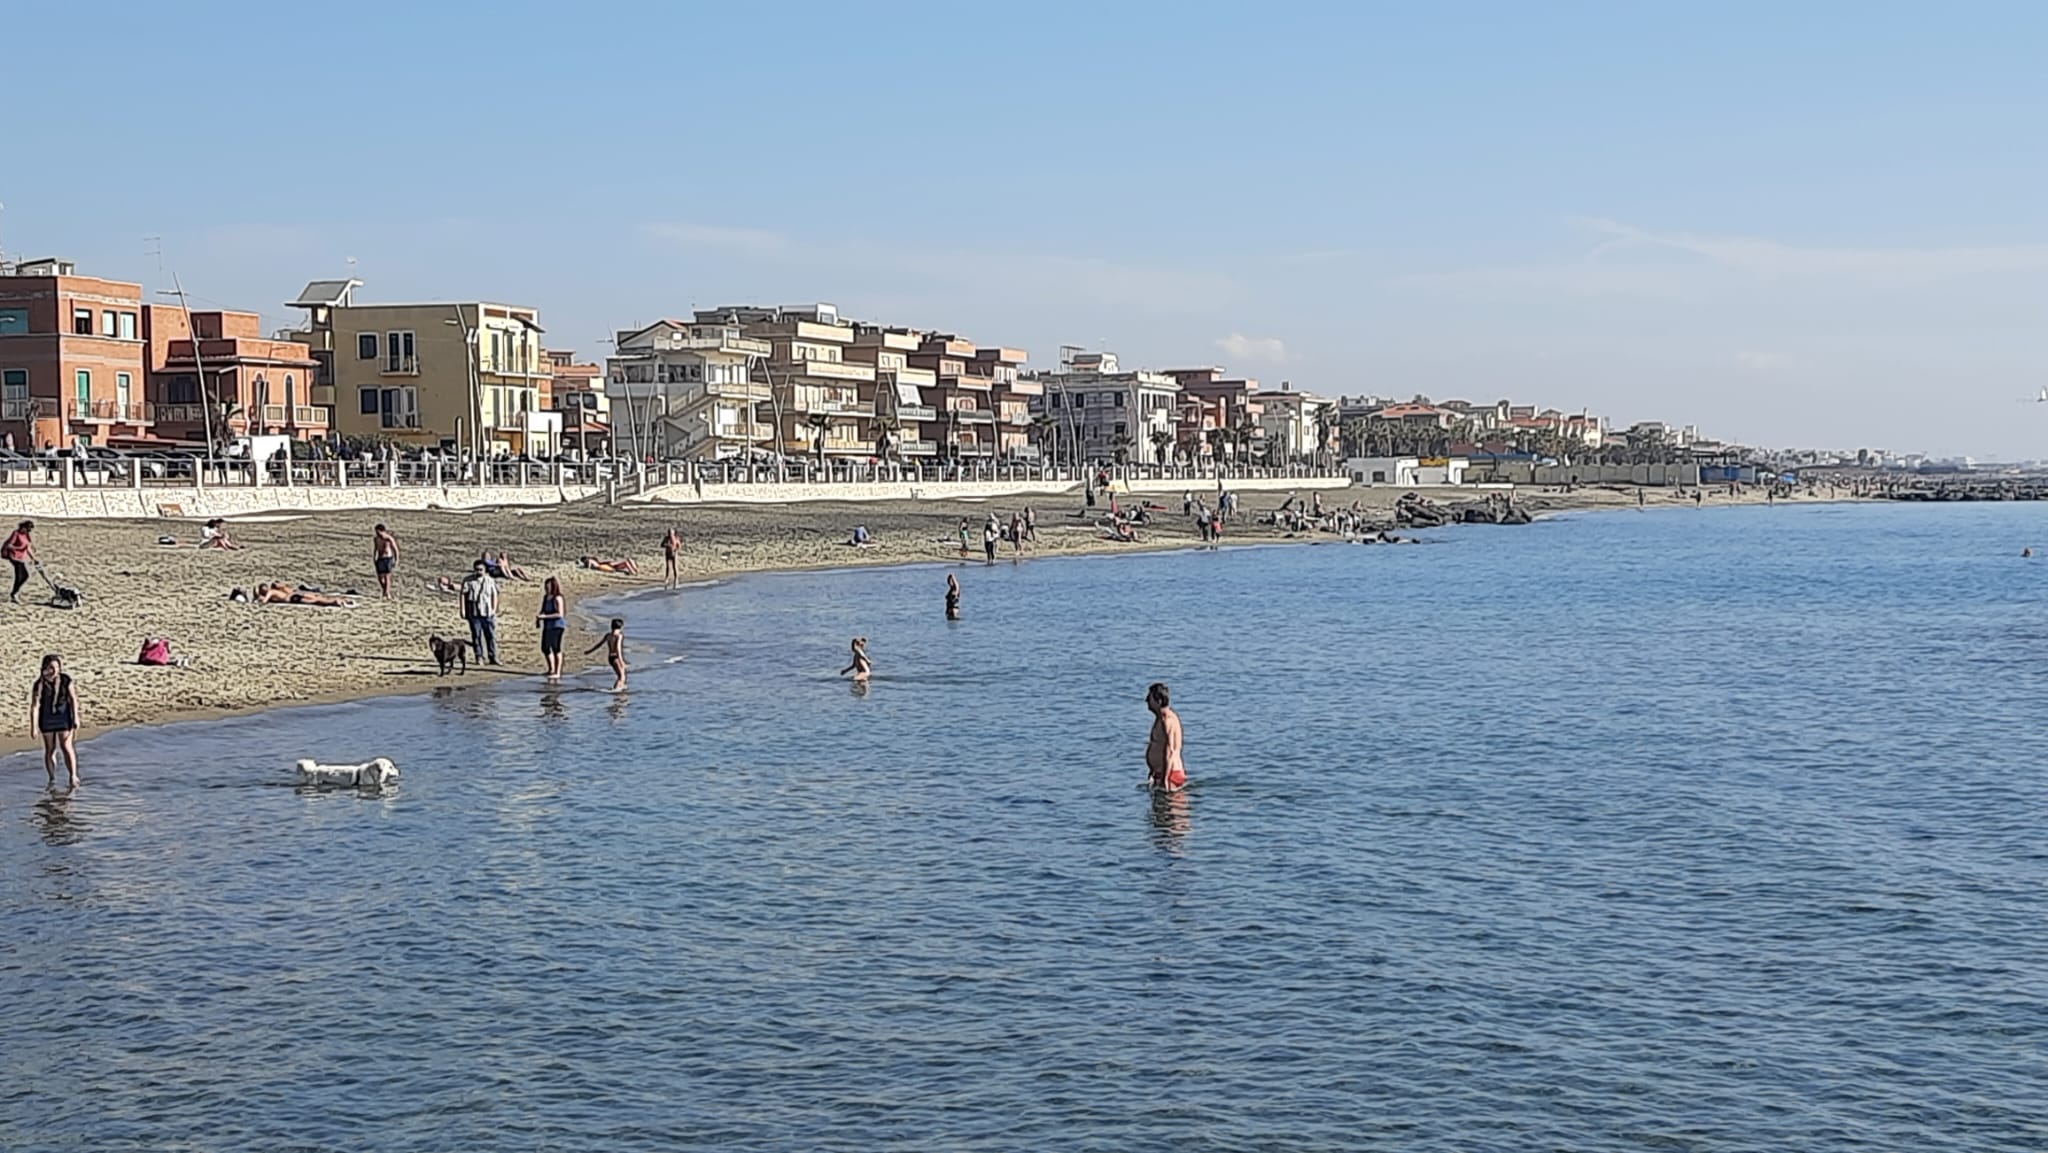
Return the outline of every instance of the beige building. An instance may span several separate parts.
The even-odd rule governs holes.
[[[407,304],[361,304],[354,300],[357,280],[313,281],[290,306],[306,311],[305,324],[288,338],[308,345],[321,365],[315,388],[314,403],[332,405],[334,433],[343,438],[387,438],[405,445],[467,451],[486,456],[504,453],[551,456],[561,451],[561,413],[546,410],[541,399],[552,367],[541,346],[542,329],[533,308],[480,301]]]

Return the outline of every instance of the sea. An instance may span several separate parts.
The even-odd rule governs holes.
[[[774,575],[578,607],[625,620],[633,680],[617,697],[600,670],[554,690],[530,680],[112,733],[83,745],[86,786],[70,797],[46,793],[38,757],[0,761],[0,1147],[9,1150],[819,1150],[2008,1151],[2048,1149],[2048,798],[2041,701],[2048,695],[2048,554],[2048,505],[1838,505],[1607,512],[1433,532],[1419,545],[1322,544]],[[1184,720],[1191,789],[1169,797],[1143,789],[1147,685],[1165,681]],[[382,795],[297,789],[291,763],[386,756],[404,776]],[[877,673],[863,690],[838,677],[852,636],[866,636]],[[964,620],[942,618],[945,573],[964,585]]]

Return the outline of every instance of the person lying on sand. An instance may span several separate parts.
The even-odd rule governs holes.
[[[315,591],[303,590],[282,582],[274,582],[256,586],[252,599],[259,604],[287,604],[323,607],[355,607],[354,599]]]
[[[614,574],[637,575],[638,571],[637,566],[631,558],[623,558],[615,560],[604,560],[591,555],[584,555],[577,560],[580,567],[595,571]]]
[[[532,580],[527,570],[513,562],[506,552],[500,550],[494,561],[486,561],[492,576],[501,579]]]
[[[853,547],[867,547],[873,543],[869,532],[865,525],[857,525],[853,531],[849,543]]]
[[[425,583],[430,590],[450,595],[461,595],[461,583],[450,576],[441,575]]]

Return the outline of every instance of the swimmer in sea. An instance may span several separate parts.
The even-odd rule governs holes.
[[[870,678],[872,670],[871,662],[865,650],[866,637],[856,637],[851,640],[851,663],[840,671],[840,675],[853,674],[854,683],[866,683]]]
[[[585,655],[593,653],[603,647],[606,651],[608,664],[615,674],[615,682],[611,690],[616,693],[624,691],[626,687],[627,667],[623,652],[623,619],[613,617],[608,631],[600,640],[588,648]]]
[[[1146,758],[1149,786],[1168,792],[1175,792],[1185,787],[1187,779],[1182,757],[1183,735],[1181,720],[1171,707],[1168,687],[1163,682],[1150,685],[1146,699],[1148,707],[1155,717],[1147,747]]]
[[[947,620],[961,620],[961,588],[956,576],[950,573],[947,576],[947,588],[945,596],[945,615]]]

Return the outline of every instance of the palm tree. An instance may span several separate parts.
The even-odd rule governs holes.
[[[832,419],[830,413],[812,412],[806,416],[806,423],[813,429],[815,441],[815,454],[821,469],[825,464],[824,447],[825,435],[831,424]]]
[[[1156,462],[1163,467],[1168,463],[1168,451],[1175,438],[1173,432],[1163,429],[1155,429],[1150,435],[1150,440],[1155,450]]]
[[[1115,464],[1121,466],[1127,463],[1128,453],[1129,448],[1135,443],[1129,435],[1120,433],[1114,437],[1113,443]]]
[[[1049,411],[1040,411],[1030,416],[1031,439],[1040,447],[1042,462],[1048,460],[1056,468],[1058,463],[1057,457],[1059,422]]]
[[[877,458],[885,463],[888,459],[890,447],[896,443],[896,433],[902,428],[899,419],[892,413],[883,413],[873,418],[872,427],[874,433]]]
[[[1335,403],[1325,402],[1317,406],[1312,414],[1316,432],[1316,444],[1315,463],[1318,468],[1326,467],[1328,462],[1328,448],[1336,432],[1339,421],[1337,409]]]
[[[1209,449],[1213,464],[1220,466],[1223,462],[1223,447],[1228,434],[1224,428],[1218,427],[1206,430],[1203,435],[1205,441]]]

